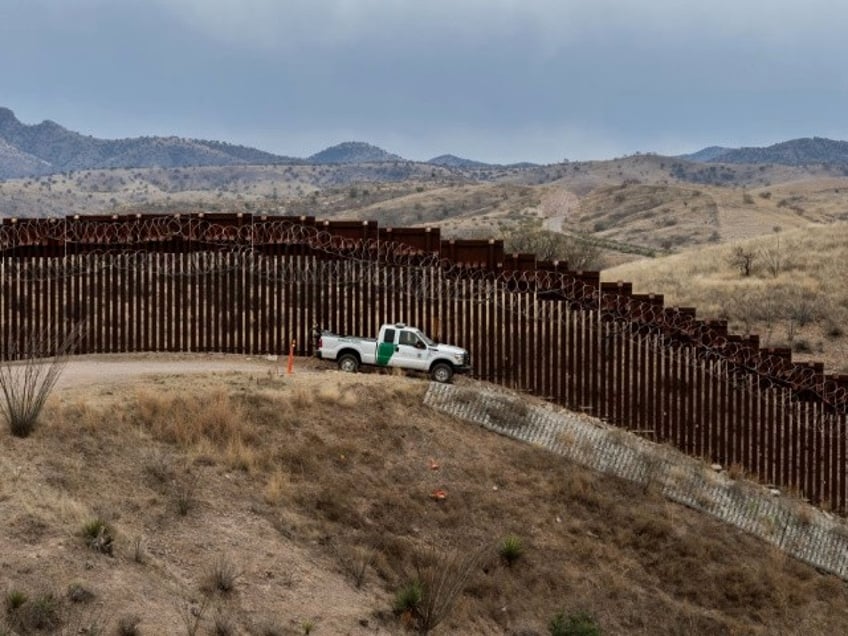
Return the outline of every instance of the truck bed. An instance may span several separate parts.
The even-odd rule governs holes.
[[[327,332],[322,333],[322,337],[329,338],[333,338],[341,342],[357,342],[372,343],[376,344],[377,340],[376,338],[365,337],[355,336],[349,336]]]

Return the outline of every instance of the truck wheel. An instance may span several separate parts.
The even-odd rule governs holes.
[[[432,367],[430,372],[431,378],[434,381],[442,383],[449,383],[453,376],[453,369],[450,364],[442,362],[436,364]]]
[[[340,356],[338,360],[338,368],[342,371],[352,373],[357,372],[359,367],[359,360],[354,354],[347,353]]]

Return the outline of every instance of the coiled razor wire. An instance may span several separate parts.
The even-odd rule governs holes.
[[[204,276],[251,268],[252,276],[270,283],[321,284],[330,277],[335,284],[349,285],[364,284],[392,286],[392,290],[426,300],[449,300],[494,304],[505,291],[533,297],[512,310],[531,320],[549,319],[551,300],[567,301],[573,309],[598,312],[599,319],[618,322],[632,337],[659,334],[665,347],[691,345],[702,359],[725,360],[732,374],[753,374],[767,386],[784,387],[816,397],[827,409],[841,413],[848,412],[848,388],[811,365],[802,365],[726,334],[726,330],[695,318],[694,312],[665,307],[661,303],[603,289],[597,280],[587,281],[582,273],[541,269],[493,271],[484,266],[461,264],[395,240],[342,237],[328,229],[288,219],[251,217],[244,222],[220,221],[209,217],[173,215],[106,218],[27,219],[0,224],[0,249],[4,279],[46,281],[91,274],[106,268],[142,270],[164,277]],[[53,245],[65,250],[61,258],[14,259],[15,248]],[[165,243],[187,245],[189,249],[177,262],[160,259],[150,248]],[[269,253],[304,257],[270,268],[254,267]],[[198,252],[218,253],[223,257],[210,259],[197,257]],[[448,285],[444,281],[475,283]],[[120,259],[97,259],[118,254]],[[412,285],[405,273],[413,273]]]

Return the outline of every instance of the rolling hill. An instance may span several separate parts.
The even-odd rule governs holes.
[[[719,146],[709,146],[696,152],[682,155],[680,157],[687,160],[701,162],[708,162],[734,149],[730,148]]]
[[[414,582],[423,581],[440,609],[433,634],[543,634],[556,616],[586,616],[606,634],[712,634],[843,633],[848,629],[848,591],[840,579],[820,573],[739,530],[661,497],[657,490],[594,473],[553,454],[453,418],[422,403],[426,381],[382,374],[344,374],[299,359],[295,375],[279,377],[271,364],[252,372],[187,375],[142,375],[121,382],[113,378],[58,390],[31,438],[0,436],[0,531],[4,538],[0,584],[9,599],[0,618],[0,630],[28,633],[115,633],[128,624],[145,634],[209,633],[265,636],[271,634],[398,634],[420,626],[427,600],[414,612]],[[519,555],[509,562],[500,547],[509,536]],[[444,500],[430,498],[436,488],[447,493]],[[470,380],[463,390],[479,390]]]
[[[18,177],[28,175],[37,175],[46,174],[50,169],[49,163],[23,151],[0,138],[0,180]]]
[[[848,240],[848,222],[806,225],[722,245],[706,246],[659,258],[634,261],[603,271],[602,278],[609,281],[626,280],[634,283],[635,293],[664,293],[667,305],[696,307],[701,319],[726,319],[735,334],[758,334],[764,347],[789,347],[795,360],[823,362],[828,373],[848,373],[848,343],[845,326],[848,322],[848,290],[843,272],[845,244]],[[750,273],[746,276],[740,269],[739,254],[750,257]]]
[[[43,175],[71,171],[110,168],[142,168],[146,167],[181,168],[197,166],[274,165],[310,164],[320,165],[395,162],[407,162],[404,158],[367,143],[351,141],[329,147],[304,159],[278,155],[253,148],[216,141],[183,138],[174,136],[164,137],[143,137],[111,140],[94,138],[67,129],[50,120],[33,125],[22,124],[10,109],[0,107],[0,179]]]
[[[341,143],[323,150],[309,157],[307,162],[313,164],[350,164],[361,163],[402,162],[406,160],[399,156],[388,152],[376,146],[367,143],[350,141]]]
[[[300,160],[221,142],[158,137],[105,141],[80,135],[50,121],[31,126],[20,123],[9,109],[0,109],[0,218],[74,214],[168,213],[197,211],[305,215],[329,219],[375,219],[385,226],[437,226],[445,238],[507,238],[518,232],[551,231],[600,250],[599,267],[612,266],[647,256],[682,252],[702,245],[719,245],[809,225],[848,221],[844,197],[848,184],[844,166],[837,163],[803,163],[800,158],[840,160],[846,143],[817,139],[788,142],[747,156],[751,162],[788,156],[784,163],[712,163],[738,150],[713,146],[687,158],[640,154],[603,161],[568,162],[546,165],[490,165],[451,155],[435,156],[429,163],[409,161],[370,144],[347,141]],[[70,170],[59,166],[103,165],[99,168]]]
[[[279,156],[253,149],[214,141],[197,140],[174,137],[146,137],[114,140],[98,139],[71,131],[52,121],[47,121],[34,125],[21,124],[10,109],[0,107],[0,140],[24,154],[23,160],[14,165],[6,161],[6,172],[11,176],[28,176],[96,168],[157,167],[182,167],[194,165],[284,164],[298,161],[291,158]],[[26,157],[33,157],[41,162],[35,165]]]
[[[765,147],[724,148],[720,147],[709,147],[683,157],[689,160],[703,162],[734,164],[777,164],[793,166],[802,166],[816,164],[848,166],[848,142],[814,137],[796,139],[778,143]]]
[[[449,154],[445,154],[430,159],[427,163],[453,168],[461,168],[465,169],[470,168],[486,168],[493,167],[486,163],[463,158]]]

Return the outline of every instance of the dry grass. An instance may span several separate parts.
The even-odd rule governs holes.
[[[578,228],[585,233],[592,233],[604,238],[628,242],[658,250],[669,250],[688,245],[708,243],[712,233],[718,230],[718,207],[713,197],[698,186],[656,185],[638,184],[632,185],[623,184],[598,188],[582,199],[578,216],[575,220]]]
[[[212,594],[218,593],[225,595],[232,593],[236,589],[236,584],[242,573],[235,564],[232,559],[226,556],[218,556],[206,571],[201,589],[206,592]]]
[[[704,319],[727,319],[733,332],[760,335],[762,346],[787,346],[793,348],[796,360],[822,360],[831,372],[848,372],[848,339],[842,327],[848,322],[848,286],[844,272],[844,252],[848,237],[848,222],[777,233],[735,244],[699,249],[659,259],[635,262],[604,271],[603,280],[626,280],[634,282],[634,291],[665,294],[666,306],[692,306],[698,308],[698,317]],[[754,255],[752,275],[744,277],[732,262],[732,252],[739,246]]]
[[[848,627],[848,593],[832,579],[789,559],[778,560],[767,546],[692,511],[669,504],[642,488],[579,469],[544,451],[494,435],[421,406],[425,381],[376,375],[347,375],[331,372],[298,375],[274,385],[261,385],[242,377],[172,380],[165,390],[136,389],[92,396],[84,410],[72,392],[50,406],[51,422],[27,440],[0,437],[0,468],[16,482],[0,491],[0,533],[7,538],[0,589],[36,590],[46,580],[62,587],[75,580],[91,589],[109,616],[133,615],[144,633],[260,632],[260,625],[276,625],[277,633],[302,633],[302,626],[318,618],[316,633],[399,633],[402,620],[391,612],[395,592],[413,576],[444,593],[432,609],[437,633],[543,633],[552,615],[583,610],[595,616],[604,633],[782,633],[788,629],[840,633]],[[114,559],[96,558],[75,536],[85,518],[104,517],[115,530]],[[175,514],[173,484],[183,478],[195,485],[194,502],[185,516]],[[507,536],[521,537],[521,558],[510,568],[498,556],[498,543]],[[70,525],[56,498],[73,502],[86,515]],[[204,588],[227,608],[220,622],[199,592]],[[143,565],[135,559],[132,537],[145,536]],[[449,555],[475,555],[482,545],[490,556],[468,564]],[[217,554],[229,555],[222,575],[213,572]],[[448,493],[442,502],[429,498],[437,487]],[[79,455],[82,467],[66,458]],[[190,599],[175,609],[174,599]]]
[[[182,213],[195,211],[268,214],[313,215],[331,219],[379,219],[384,226],[439,226],[444,238],[502,238],[517,227],[546,222],[557,216],[556,229],[592,235],[602,241],[603,261],[611,265],[635,259],[633,247],[678,251],[698,245],[724,243],[770,234],[775,227],[787,229],[848,219],[843,200],[848,182],[839,169],[817,166],[722,166],[688,163],[669,157],[639,155],[603,161],[577,162],[524,168],[504,167],[452,170],[425,164],[334,166],[238,166],[96,170],[0,182],[6,216],[64,215],[104,213]]]

